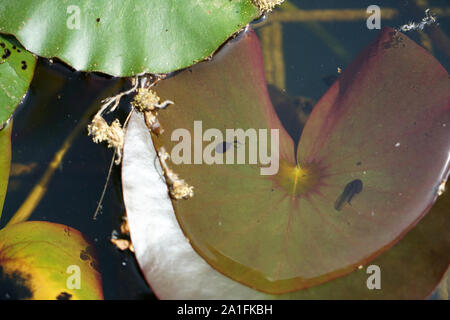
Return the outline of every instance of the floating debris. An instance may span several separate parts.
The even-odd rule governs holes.
[[[410,22],[407,24],[403,25],[396,29],[398,31],[407,32],[415,30],[422,30],[427,26],[436,23],[437,21],[436,17],[434,16],[430,13],[430,9],[426,9],[425,12],[425,16],[422,20],[422,21],[418,23],[414,22]]]
[[[116,248],[122,251],[129,250],[134,253],[134,248],[130,240],[124,239],[115,239],[111,238],[110,241],[112,243],[116,246]]]
[[[169,186],[170,193],[171,197],[177,200],[182,199],[187,199],[193,197],[194,194],[193,187],[188,184],[169,168],[165,160],[171,159],[169,155],[166,151],[164,147],[162,147],[158,153],[166,178],[166,181]]]
[[[253,3],[263,12],[269,12],[273,10],[275,6],[280,4],[285,0],[253,0]]]
[[[116,164],[120,164],[122,156],[122,151],[124,143],[124,131],[118,119],[114,120],[110,126],[99,113],[97,114],[92,121],[88,126],[88,134],[93,137],[94,143],[107,142],[108,148],[114,148],[116,152],[117,157],[115,161]]]
[[[441,196],[445,191],[446,184],[447,180],[445,178],[440,184],[438,188],[437,194],[439,195],[437,196]]]

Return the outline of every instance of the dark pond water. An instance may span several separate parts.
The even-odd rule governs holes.
[[[154,299],[155,297],[145,282],[131,253],[118,251],[109,241],[112,231],[120,229],[121,219],[125,212],[122,198],[119,166],[115,167],[102,206],[101,214],[95,222],[92,218],[104,185],[112,154],[105,146],[93,144],[84,128],[74,141],[48,185],[48,191],[33,213],[31,220],[45,220],[65,224],[77,229],[91,239],[96,246],[99,256],[105,299]],[[14,116],[13,143],[13,163],[30,166],[29,172],[11,177],[0,227],[4,226],[42,176],[53,157],[69,134],[75,129],[91,106],[99,106],[99,100],[125,89],[123,81],[96,75],[76,72],[58,62],[52,63],[40,59],[27,97]],[[287,97],[304,97],[311,100],[304,106],[306,115],[315,102],[323,95],[336,75],[338,67],[343,68],[376,36],[378,31],[367,29],[365,20],[349,21],[331,21],[307,24],[300,22],[280,23],[282,61],[275,61],[274,66],[272,98],[283,93]],[[383,8],[397,8],[400,14],[393,19],[381,19],[382,26],[397,27],[412,20],[419,22],[423,15],[417,15],[408,1],[398,0],[387,1],[343,0],[302,1],[292,0],[293,4],[303,9],[317,10],[322,9],[355,8],[366,9],[369,5],[376,4]],[[433,47],[434,56],[449,70],[450,62],[447,56],[437,48]],[[450,36],[450,17],[439,17],[440,28]],[[447,0],[429,1],[430,7],[445,7],[450,5]],[[255,25],[260,38],[264,37],[264,24],[271,20],[270,15],[266,21]],[[269,55],[274,43],[262,41],[263,49]],[[123,99],[120,115],[121,123],[125,116],[127,100]],[[414,31],[407,35],[420,43],[422,37]],[[289,118],[280,114],[284,124],[289,128]],[[93,116],[95,107],[88,115]],[[277,78],[284,71],[284,76]]]

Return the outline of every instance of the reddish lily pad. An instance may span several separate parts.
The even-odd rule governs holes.
[[[434,58],[404,35],[386,27],[345,71],[315,107],[303,131],[297,153],[291,139],[281,125],[270,102],[266,89],[259,43],[253,32],[246,33],[237,43],[226,46],[211,63],[203,63],[158,85],[157,90],[162,97],[174,100],[176,105],[160,113],[160,121],[167,132],[154,140],[155,145],[171,150],[178,142],[171,141],[171,132],[178,128],[188,129],[194,142],[194,120],[201,120],[203,129],[216,128],[224,133],[226,129],[279,129],[279,172],[274,175],[261,175],[261,164],[231,165],[171,164],[176,172],[196,188],[194,199],[173,202],[178,221],[194,249],[217,270],[237,281],[263,292],[280,294],[314,286],[344,275],[367,263],[396,243],[427,213],[436,198],[438,186],[448,176],[450,141],[450,81],[447,73]],[[245,141],[239,141],[241,146],[249,148]],[[211,142],[203,142],[203,149]],[[219,145],[225,141],[212,141]],[[444,259],[448,265],[448,255]]]
[[[131,117],[126,134],[122,173],[124,196],[131,236],[135,250],[136,256],[144,275],[157,296],[162,299],[395,299],[422,299],[430,295],[443,275],[449,264],[450,241],[448,211],[450,204],[450,192],[440,197],[426,216],[403,238],[394,246],[369,263],[380,268],[380,289],[369,290],[366,285],[368,280],[367,265],[347,275],[321,285],[281,295],[272,295],[259,292],[230,279],[215,270],[196,253],[183,234],[176,219],[166,185],[160,177],[160,167],[157,162],[153,165],[149,165],[157,155],[143,117],[135,113]],[[447,291],[443,282],[440,292],[445,295]]]
[[[79,231],[64,225],[39,221],[32,221],[10,225],[0,231],[0,291],[2,299],[67,300],[78,300],[103,299],[101,280],[96,258],[95,250]]]

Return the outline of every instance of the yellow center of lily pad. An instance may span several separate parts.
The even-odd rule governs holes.
[[[281,161],[279,171],[275,178],[277,185],[281,187],[287,191],[287,193],[293,196],[297,196],[304,195],[310,192],[315,190],[318,186],[320,182],[322,174],[321,175],[322,170],[318,164],[314,163],[306,164],[302,166],[298,165],[293,165],[285,161]]]

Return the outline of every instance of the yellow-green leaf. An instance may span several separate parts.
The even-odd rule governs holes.
[[[79,231],[64,225],[40,221],[34,221],[15,224],[9,226],[0,231],[0,299],[24,299],[47,300],[103,299],[103,295],[99,270],[94,247],[87,241]]]

